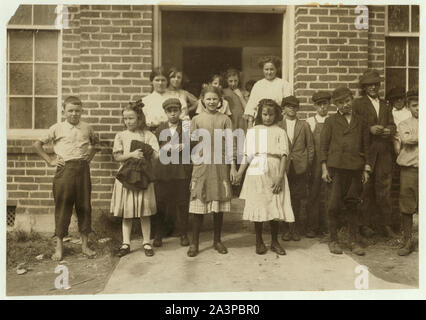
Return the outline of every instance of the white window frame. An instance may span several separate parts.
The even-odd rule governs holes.
[[[385,56],[385,62],[384,66],[385,70],[385,78],[386,76],[386,69],[400,69],[405,68],[406,78],[405,88],[409,88],[409,69],[415,69],[419,70],[419,66],[415,67],[409,66],[409,43],[408,38],[418,38],[420,42],[420,32],[411,32],[412,24],[412,5],[408,5],[409,7],[409,32],[393,32],[389,31],[388,27],[389,9],[389,5],[387,5],[385,12],[385,53],[386,51],[386,38],[402,38],[406,39],[406,59],[405,66],[386,66],[386,53]],[[386,81],[384,84],[385,88],[385,92],[391,88],[386,88]],[[420,15],[419,18],[420,21]]]
[[[41,138],[48,130],[48,128],[42,129],[25,129],[9,128],[10,98],[32,98],[32,107],[33,114],[32,121],[34,126],[35,112],[35,97],[46,98],[57,98],[57,122],[61,121],[62,111],[62,49],[62,37],[63,33],[62,29],[54,25],[32,25],[34,18],[34,5],[32,5],[31,25],[27,25],[7,24],[7,43],[10,44],[10,36],[9,31],[18,30],[25,30],[34,31],[41,30],[54,31],[58,33],[58,46],[57,61],[40,61],[36,64],[57,64],[58,68],[57,77],[57,95],[36,95],[35,92],[35,41],[35,33],[33,33],[33,42],[32,51],[33,57],[32,61],[14,61],[11,63],[31,64],[33,65],[32,84],[32,95],[10,95],[10,64],[11,62],[9,58],[10,52],[9,48],[7,48],[7,59],[6,63],[8,67],[7,71],[6,116],[7,139],[18,139]]]

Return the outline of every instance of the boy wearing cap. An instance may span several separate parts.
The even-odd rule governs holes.
[[[154,227],[154,246],[161,246],[164,233],[166,220],[174,220],[176,219],[180,240],[181,246],[188,246],[189,242],[187,235],[188,214],[189,198],[190,198],[189,189],[192,168],[190,164],[184,164],[182,157],[182,153],[183,149],[188,147],[189,141],[184,140],[185,132],[189,138],[189,122],[182,121],[180,118],[182,107],[180,100],[176,98],[169,98],[163,102],[163,107],[169,121],[160,123],[155,132],[156,137],[159,141],[160,151],[158,161],[155,166],[156,188],[157,207],[159,208]]]
[[[372,236],[372,231],[368,226],[371,214],[371,209],[376,203],[376,208],[380,213],[379,223],[385,236],[392,237],[397,237],[391,228],[391,215],[392,211],[390,194],[392,179],[393,157],[393,144],[392,139],[396,132],[396,128],[393,117],[391,107],[386,105],[384,101],[379,98],[378,94],[381,80],[378,72],[374,70],[368,70],[360,77],[360,85],[366,95],[353,101],[353,113],[359,116],[367,124],[370,134],[370,153],[372,172],[371,176],[363,191],[363,222],[361,228],[361,232],[366,236]]]
[[[328,117],[325,121],[321,135],[320,152],[320,159],[322,166],[322,178],[327,184],[328,196],[327,214],[330,234],[329,251],[334,254],[343,254],[338,241],[337,230],[337,217],[341,208],[341,201],[345,204],[348,215],[348,220],[350,248],[356,255],[365,255],[364,251],[357,242],[357,217],[358,207],[361,202],[362,184],[368,181],[370,168],[369,163],[369,139],[368,128],[361,118],[352,112],[353,95],[347,87],[341,87],[334,90],[332,96],[333,101],[339,112]]]
[[[398,255],[403,256],[409,255],[413,250],[414,245],[412,237],[413,214],[418,212],[418,163],[419,159],[418,146],[418,91],[414,90],[407,92],[407,101],[412,117],[400,122],[398,126],[398,133],[401,143],[401,149],[397,159],[397,163],[400,167],[400,192],[399,203],[402,220],[403,238],[404,246],[398,250]]]
[[[307,216],[307,231],[306,236],[313,239],[316,235],[321,233],[321,227],[325,227],[326,221],[323,213],[320,214],[321,190],[323,189],[324,183],[321,178],[322,171],[321,170],[321,164],[319,156],[320,146],[320,137],[324,124],[325,120],[328,116],[328,111],[330,104],[331,97],[330,93],[324,91],[320,91],[313,94],[312,99],[314,107],[317,113],[306,120],[310,127],[313,137],[315,153],[313,163],[310,172],[308,187],[309,191],[308,200],[309,208],[306,208]]]
[[[295,217],[295,223],[284,224],[284,232],[281,238],[285,241],[293,240],[298,241],[301,239],[299,234],[301,215],[300,217],[302,201],[306,200],[307,192],[307,173],[312,163],[314,156],[314,146],[312,134],[309,126],[305,121],[297,119],[297,113],[299,109],[299,100],[293,96],[283,98],[281,106],[283,108],[284,116],[283,120],[280,122],[280,126],[286,131],[288,138],[289,151],[288,160],[286,164],[286,169],[290,190],[292,205]]]

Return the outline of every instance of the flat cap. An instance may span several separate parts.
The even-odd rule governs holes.
[[[386,98],[388,100],[393,100],[399,98],[404,98],[405,96],[405,89],[401,87],[394,87],[387,93]]]
[[[299,107],[299,100],[294,96],[288,96],[284,98],[283,99],[281,105],[282,109],[283,108],[287,105],[293,106],[295,107]]]
[[[317,102],[323,100],[330,100],[331,98],[331,94],[329,92],[323,91],[318,91],[320,92],[315,92],[312,97],[312,101],[315,102]]]
[[[178,98],[170,98],[166,100],[165,100],[162,105],[163,109],[167,110],[166,109],[173,106],[181,108],[183,106]]]
[[[406,94],[407,100],[414,99],[418,99],[418,89],[412,89],[414,90],[409,90]]]
[[[352,93],[350,89],[346,87],[338,87],[333,91],[332,96],[333,100],[339,100],[347,97],[348,96],[352,96]]]
[[[379,83],[381,82],[381,80],[379,72],[375,70],[368,70],[364,72],[364,73],[360,78],[360,84],[363,85]]]

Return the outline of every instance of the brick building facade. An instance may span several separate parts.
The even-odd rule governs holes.
[[[60,33],[59,100],[69,95],[78,95],[84,103],[83,119],[91,124],[101,137],[102,148],[91,163],[92,187],[92,205],[95,213],[109,210],[113,181],[119,165],[112,159],[112,142],[115,134],[123,129],[121,118],[121,107],[148,94],[151,89],[149,74],[153,66],[160,63],[163,54],[158,40],[162,31],[158,27],[158,7],[141,5],[67,5],[67,14],[63,21],[68,25]],[[302,118],[313,113],[310,97],[317,90],[332,90],[340,84],[347,84],[358,94],[358,77],[368,68],[376,68],[384,77],[386,70],[385,64],[386,50],[385,42],[386,30],[386,6],[368,6],[368,29],[356,29],[354,21],[361,14],[354,11],[356,6],[287,6],[278,14],[283,15],[283,30],[277,30],[283,37],[282,52],[286,77],[293,85],[294,93],[302,103]],[[31,221],[24,226],[41,230],[45,230],[41,216],[51,219],[54,209],[51,186],[54,169],[48,167],[34,152],[31,145],[35,136],[8,129],[7,152],[7,207],[16,212],[17,221]],[[286,29],[295,30],[290,36],[285,34]],[[382,98],[385,89],[382,84],[381,93]]]

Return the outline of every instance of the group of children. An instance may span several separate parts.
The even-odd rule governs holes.
[[[165,233],[165,216],[175,215],[181,246],[189,246],[187,256],[194,257],[199,253],[199,238],[204,214],[213,213],[214,228],[213,248],[223,255],[229,251],[221,240],[221,233],[224,213],[230,212],[234,186],[242,185],[240,198],[246,200],[242,219],[254,222],[256,237],[255,253],[264,255],[268,250],[262,238],[263,222],[270,222],[271,240],[270,250],[280,255],[287,254],[277,238],[282,227],[282,241],[300,240],[303,205],[307,203],[306,237],[315,237],[323,232],[325,219],[330,237],[329,248],[331,253],[342,254],[338,236],[338,216],[343,203],[346,209],[351,251],[359,255],[365,254],[358,237],[371,231],[366,206],[375,201],[380,201],[384,230],[389,236],[393,235],[389,220],[392,162],[391,146],[395,146],[401,177],[400,207],[405,245],[397,253],[405,256],[413,250],[412,229],[412,215],[417,212],[418,196],[418,95],[416,91],[391,90],[389,95],[390,107],[377,97],[381,79],[376,71],[366,71],[359,81],[366,95],[356,100],[348,87],[339,87],[331,93],[320,91],[311,96],[317,114],[305,121],[298,118],[299,99],[289,94],[289,85],[277,76],[280,65],[276,58],[266,57],[260,64],[265,78],[254,84],[250,96],[240,88],[239,71],[232,69],[227,71],[224,78],[226,89],[217,77],[204,87],[199,99],[182,89],[183,73],[175,68],[167,74],[160,68],[154,69],[150,77],[154,92],[142,100],[130,103],[122,111],[125,130],[116,134],[113,146],[113,159],[121,163],[114,185],[110,211],[122,220],[123,245],[118,250],[119,257],[130,253],[130,237],[133,218],[140,218],[143,238],[143,248],[147,257],[154,254],[153,246],[161,247]],[[97,139],[91,127],[80,120],[83,105],[77,97],[68,97],[63,106],[65,121],[51,127],[46,137],[35,142],[34,147],[48,164],[57,168],[53,183],[57,245],[54,259],[63,259],[62,239],[66,235],[74,203],[84,252],[88,256],[95,254],[87,247],[87,235],[90,231],[90,177],[88,164],[97,151]],[[235,147],[229,151],[229,135],[224,134],[220,141],[213,138],[218,130],[224,132],[240,129],[244,132],[244,150],[240,156]],[[196,145],[206,137],[206,131],[210,136],[211,154]],[[411,114],[398,117],[399,123],[396,128],[393,114],[400,114],[406,100]],[[327,219],[321,218],[319,208],[326,190]],[[41,147],[52,141],[57,158],[53,159]],[[192,214],[192,240],[187,235],[189,214]],[[331,101],[337,108],[337,114],[327,115]],[[191,149],[191,163],[184,160],[185,151]],[[153,220],[154,240],[151,244],[151,216]],[[370,201],[365,200],[371,196],[376,198]],[[195,109],[196,115],[189,119]],[[163,159],[173,159],[169,163]]]

